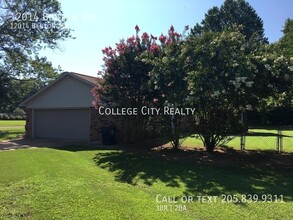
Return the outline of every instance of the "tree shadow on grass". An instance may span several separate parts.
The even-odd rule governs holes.
[[[261,194],[284,195],[284,200],[289,201],[293,201],[293,179],[292,170],[281,171],[272,169],[242,167],[232,166],[215,166],[211,164],[201,164],[194,161],[185,161],[177,159],[158,153],[140,153],[120,151],[97,153],[94,159],[96,165],[111,172],[115,173],[116,181],[136,185],[140,182],[150,186],[159,181],[170,187],[184,187],[183,195],[212,195],[219,196],[223,194]]]
[[[285,135],[281,134],[283,135],[279,135],[278,133],[266,132],[253,132],[251,131],[247,133],[246,136],[251,136],[266,137],[279,137],[277,136],[282,137],[288,137],[293,138],[293,136]]]

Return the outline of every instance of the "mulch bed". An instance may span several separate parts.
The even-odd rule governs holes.
[[[177,159],[181,161],[193,161],[202,164],[228,166],[236,166],[256,168],[262,168],[266,167],[272,169],[284,170],[293,172],[293,153],[279,153],[275,151],[267,151],[247,150],[243,151],[232,149],[234,148],[220,147],[216,148],[212,154],[207,153],[204,148],[183,148],[178,150],[174,150],[171,146],[166,145],[163,146],[152,148],[152,151],[157,153],[164,157],[172,159]]]

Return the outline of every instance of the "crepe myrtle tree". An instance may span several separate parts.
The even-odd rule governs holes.
[[[135,29],[137,34],[117,43],[115,48],[107,47],[101,51],[103,52],[104,69],[98,73],[102,78],[93,90],[93,93],[95,97],[94,106],[97,108],[102,105],[106,105],[119,108],[123,107],[140,109],[144,106],[151,106],[156,96],[153,90],[150,88],[148,83],[150,78],[149,73],[151,66],[141,60],[140,55],[146,51],[151,51],[155,53],[159,48],[155,41],[155,37],[145,32],[139,35],[140,29],[136,24]],[[130,116],[124,116],[127,126],[126,133],[127,131],[128,142],[140,142],[145,138],[148,115],[142,115],[139,109],[138,111],[138,115]]]
[[[234,26],[232,29],[222,32],[205,32],[201,35],[189,37],[184,48],[182,53],[186,60],[185,68],[187,72],[188,87],[191,104],[198,109],[195,116],[196,129],[208,152],[213,152],[215,147],[229,140],[229,136],[236,133],[241,130],[243,125],[239,122],[240,114],[247,108],[251,106],[256,107],[266,98],[289,88],[291,76],[290,67],[283,58],[265,58],[270,56],[266,49],[267,45],[263,44],[257,38],[248,40],[240,33],[239,28]],[[280,61],[284,65],[286,67],[281,67]],[[282,70],[286,69],[286,75]]]
[[[148,73],[150,77],[149,82],[150,87],[155,91],[157,96],[155,106],[162,109],[164,106],[180,108],[186,107],[186,101],[188,94],[187,89],[186,72],[184,69],[185,60],[181,55],[181,51],[184,46],[185,33],[188,31],[189,27],[185,26],[183,34],[179,34],[174,28],[172,24],[167,35],[161,34],[158,39],[159,41],[159,48],[156,50],[147,50],[142,55],[142,61],[152,66],[152,70]],[[171,140],[174,149],[178,149],[181,145],[180,141],[183,136],[182,116],[178,115],[166,115],[162,116],[164,130]]]
[[[278,107],[292,108],[293,104],[293,57],[288,57],[284,56],[277,51],[272,50],[271,46],[266,46],[265,52],[260,53],[253,57],[252,57],[251,61],[258,71],[258,73],[256,76],[259,82],[256,86],[263,92],[261,97],[264,97],[259,100],[259,104],[258,109],[261,111],[266,111],[271,110]]]

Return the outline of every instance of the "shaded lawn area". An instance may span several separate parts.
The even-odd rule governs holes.
[[[246,137],[246,145],[245,149],[248,150],[267,150],[276,151],[277,147],[276,147],[278,131],[277,130],[269,129],[250,129],[247,136]],[[289,130],[282,131],[283,141],[283,151],[286,152],[293,152],[293,130],[291,129]],[[202,141],[194,136],[190,136],[183,142],[183,146],[188,147],[196,147],[203,148],[203,146]],[[238,150],[240,149],[240,137],[235,136],[231,141],[224,145],[226,146]]]
[[[20,137],[24,134],[25,128],[25,120],[0,120],[0,141],[3,140],[7,140],[14,139]]]
[[[229,160],[229,154],[216,154],[210,157],[204,152],[180,152],[166,151],[154,152],[150,151],[96,150],[82,147],[78,148],[55,149],[43,148],[33,148],[0,152],[0,219],[119,219],[278,219],[292,219],[293,191],[292,161],[288,167],[268,166],[260,162],[255,164],[252,162],[264,160],[272,153],[264,154],[259,154],[241,157],[241,160],[250,159],[237,164],[221,163],[219,162]],[[223,194],[236,195],[261,194],[284,195],[284,202],[257,202],[223,203],[221,199]],[[210,195],[217,196],[217,201],[208,204],[196,201],[198,195]],[[155,198],[159,194],[165,196],[175,197],[179,203],[158,203]],[[185,195],[194,197],[194,202],[183,203],[179,200]],[[292,154],[282,155],[271,155],[282,160],[290,161]],[[165,205],[169,211],[158,211],[159,205]],[[187,208],[182,211],[175,210],[175,205]]]

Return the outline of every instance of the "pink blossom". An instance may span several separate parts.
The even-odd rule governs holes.
[[[117,50],[119,53],[120,54],[124,54],[126,49],[126,46],[124,42],[119,42],[121,43],[117,43],[116,46]]]
[[[159,38],[159,41],[163,44],[165,44],[167,37],[162,34],[161,34]]]
[[[96,91],[104,91],[104,88],[103,87],[99,82],[97,88],[96,86]]]
[[[180,36],[182,35],[176,32],[174,32],[173,35],[174,36],[178,38],[178,37],[182,37]]]
[[[138,25],[136,25],[135,28],[136,32],[138,33],[140,30]]]
[[[153,43],[150,48],[150,51],[153,53],[155,53],[159,51],[159,46],[155,43]]]
[[[98,110],[98,105],[97,101],[92,101],[92,105],[94,106],[95,110]],[[94,94],[94,96],[95,96],[95,95]],[[98,98],[98,97],[97,96],[97,98]]]
[[[174,28],[172,24],[168,32],[169,36],[172,37],[174,36]]]
[[[168,38],[166,44],[168,44],[168,45],[172,43],[172,39],[170,38]]]
[[[144,40],[146,41],[149,40],[149,35],[145,32],[144,32],[141,37],[143,41]]]
[[[110,57],[114,56],[116,52],[115,53],[115,49],[114,51],[111,47],[105,47],[102,51],[103,54],[109,57]]]
[[[127,40],[127,43],[131,44],[135,44],[135,38],[133,35],[131,38],[130,36]]]

